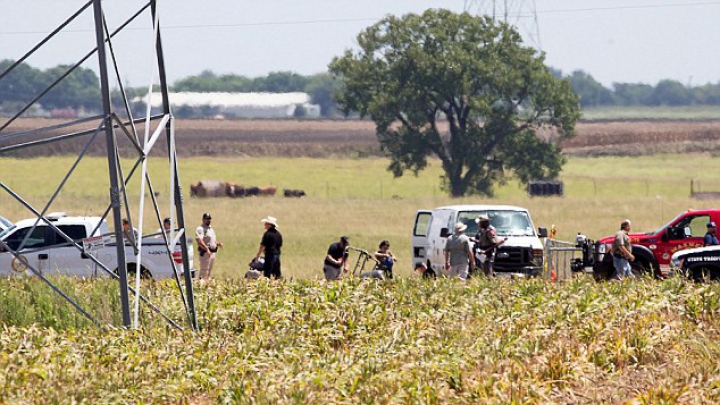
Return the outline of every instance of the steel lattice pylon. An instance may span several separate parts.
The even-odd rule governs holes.
[[[170,107],[159,21],[158,0],[148,0],[126,20],[116,27],[110,27],[102,0],[89,0],[29,51],[0,73],[0,82],[8,77],[32,55],[42,51],[47,42],[65,29],[80,16],[90,15],[95,27],[92,31],[95,46],[47,87],[36,95],[13,115],[0,121],[0,159],[13,151],[73,139],[86,141],[83,149],[46,204],[35,206],[13,189],[8,173],[0,174],[0,188],[37,219],[31,231],[38,226],[48,227],[65,241],[65,245],[75,248],[84,253],[82,246],[53,224],[45,215],[94,142],[104,142],[107,155],[107,174],[109,178],[109,202],[101,219],[112,218],[115,241],[124,241],[121,222],[123,215],[130,219],[129,200],[126,188],[133,176],[141,178],[138,224],[142,232],[144,203],[147,194],[151,198],[156,220],[162,226],[162,218],[146,163],[153,146],[163,135],[167,143],[166,157],[169,164],[170,182],[168,215],[176,226],[170,233],[162,232],[169,264],[173,268],[179,296],[186,310],[190,328],[198,329],[196,316],[183,206],[174,135],[174,120]],[[13,122],[41,101],[44,96],[87,60],[96,61],[100,77],[100,100],[97,114],[27,131],[11,132]],[[153,49],[153,68],[158,77],[162,103],[161,113],[152,114],[148,105],[146,117],[134,117],[130,107],[130,100],[120,80],[121,73],[117,63],[119,58],[113,46],[115,38],[123,33],[131,23],[140,21],[142,15],[151,23],[152,35],[147,40],[148,47]],[[128,246],[124,243],[117,243],[117,275],[113,270],[90,255],[87,259],[93,261],[105,274],[119,280],[123,327],[131,327],[130,292],[135,296],[135,323],[137,327],[140,300],[172,325],[180,329],[177,323],[164,314],[139,291],[140,260],[143,242],[133,238]],[[30,263],[23,254],[25,241],[15,250],[0,240],[0,247],[48,285],[87,318],[99,325],[92,315],[44,276],[42,267]],[[134,289],[129,284],[125,250],[135,249],[137,260],[137,283]],[[123,169],[118,143],[119,139],[132,145],[132,167],[128,170]],[[185,271],[180,275],[171,250],[179,242]],[[122,101],[113,105],[110,86],[111,78],[117,78]],[[144,124],[144,138],[136,126]],[[149,92],[154,84],[150,83]]]
[[[534,0],[465,0],[464,11],[474,14],[490,16],[493,20],[505,22],[515,27],[523,37],[526,43],[538,50],[542,50],[536,9]]]

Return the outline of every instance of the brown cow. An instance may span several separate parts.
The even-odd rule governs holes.
[[[264,196],[273,196],[276,194],[277,188],[276,186],[267,186],[265,187],[260,187],[259,190],[259,195]]]
[[[199,183],[195,183],[190,185],[190,196],[193,197],[197,197],[198,195],[199,187]]]
[[[225,195],[229,197],[235,197],[235,192],[236,184],[232,182],[226,182],[225,185]]]

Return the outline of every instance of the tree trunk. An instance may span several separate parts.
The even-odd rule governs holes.
[[[460,176],[456,176],[448,173],[450,184],[450,191],[451,197],[456,198],[465,196],[467,189],[467,184]]]

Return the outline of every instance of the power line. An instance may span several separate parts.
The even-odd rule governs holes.
[[[720,1],[700,1],[702,2],[682,3],[672,3],[649,5],[627,6],[603,7],[594,7],[571,9],[561,9],[537,11],[539,13],[560,13],[575,12],[596,11],[615,10],[638,9],[665,8],[695,6],[716,5],[720,4]]]
[[[177,25],[163,25],[162,30],[183,29],[206,28],[241,27],[264,26],[295,25],[328,24],[335,23],[358,22],[378,21],[382,18],[371,18],[367,17],[365,18],[324,19],[312,20],[280,21],[250,22],[246,23],[218,24]],[[0,31],[0,35],[29,34],[46,34],[46,31]],[[63,32],[82,33],[91,32],[92,30],[86,30],[66,30]],[[152,27],[143,28],[135,27],[137,28],[127,28],[134,30],[147,30]]]
[[[366,17],[362,18],[350,18],[328,19],[273,21],[219,24],[202,24],[180,25],[164,25],[162,30],[217,28],[271,26],[295,25],[332,24],[340,23],[378,21],[385,17],[377,17],[375,18]],[[669,3],[649,5],[627,6],[601,7],[592,7],[565,9],[537,10],[537,14],[568,13],[581,12],[604,11],[638,9],[654,9],[680,7],[692,7],[714,5],[720,5],[720,0],[713,0],[711,1],[700,1],[689,3]],[[0,35],[25,35],[46,34],[48,31],[0,31]],[[91,29],[86,30],[65,30],[66,33],[83,33],[92,32]],[[149,30],[151,27],[136,28],[128,27],[127,30]],[[519,15],[521,18],[527,15]]]

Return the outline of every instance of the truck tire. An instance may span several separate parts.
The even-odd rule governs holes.
[[[127,264],[128,274],[128,279],[134,279],[136,272],[136,264],[134,263],[129,263]],[[149,270],[143,266],[141,266],[141,271],[140,275],[142,280],[152,279],[152,276]],[[115,268],[117,269],[114,270],[115,274],[119,274],[119,269]]]
[[[632,253],[636,260],[630,262],[632,272],[635,277],[644,277],[651,276],[656,278],[660,278],[658,265],[652,252],[647,247],[640,245],[634,245],[632,248]]]
[[[687,273],[688,277],[697,282],[716,280],[720,279],[720,268],[711,265],[709,266],[705,264],[700,264],[689,268]]]
[[[603,260],[603,261],[595,263],[593,270],[593,276],[596,281],[606,281],[613,277],[615,272],[613,265],[612,260]],[[610,255],[605,255],[608,257]]]
[[[645,258],[638,258],[634,261],[630,262],[631,266],[631,270],[634,277],[639,278],[645,277],[652,274],[652,267]]]

